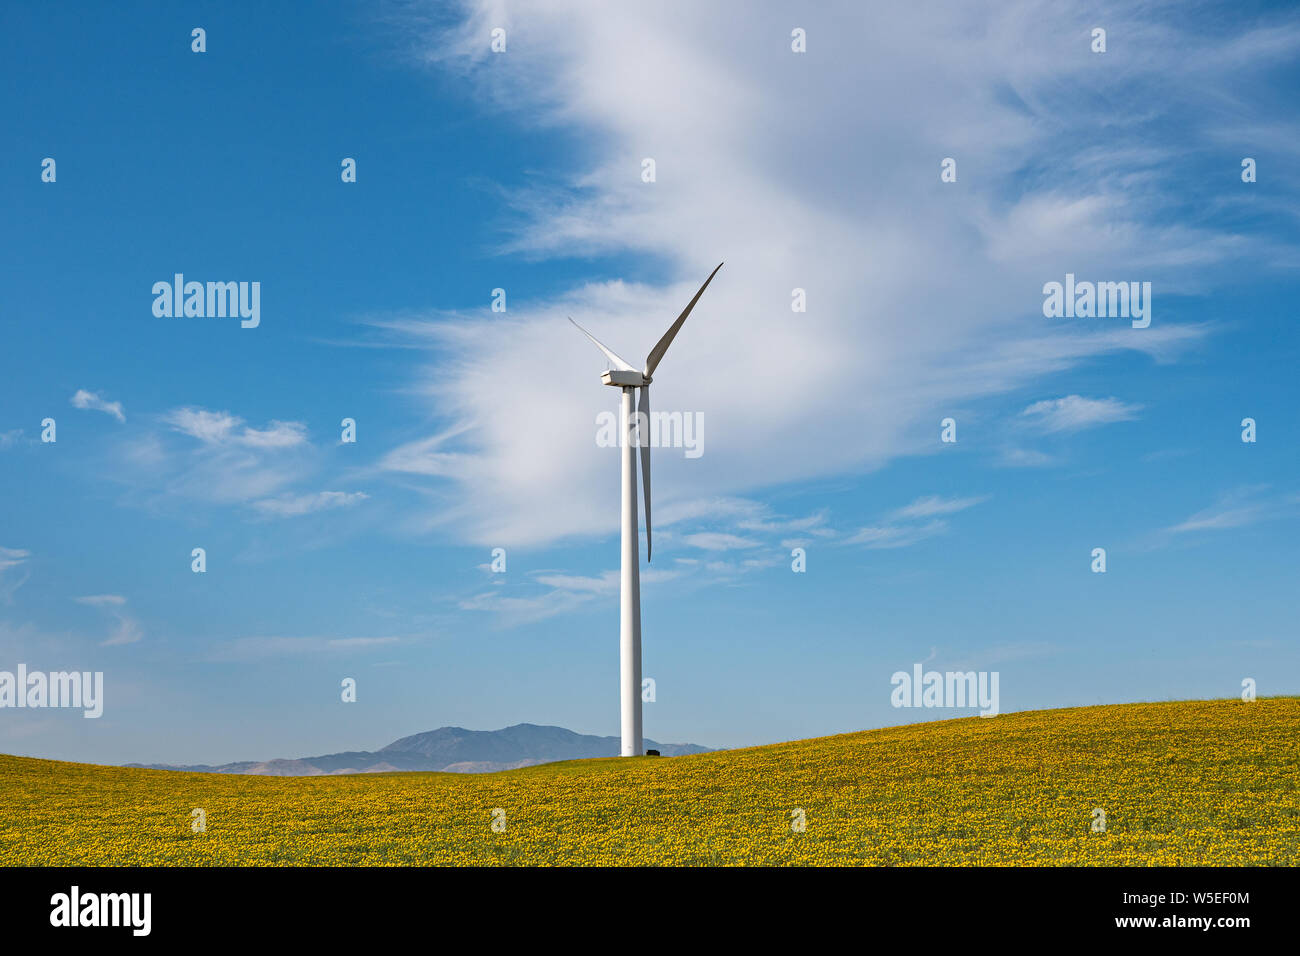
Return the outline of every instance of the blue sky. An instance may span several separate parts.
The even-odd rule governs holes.
[[[891,708],[890,674],[904,668],[999,670],[1002,711],[1153,699],[1236,696],[1249,676],[1264,694],[1300,693],[1296,629],[1297,427],[1297,15],[1268,5],[1026,5],[870,12],[853,3],[794,14],[783,5],[394,5],[335,3],[300,11],[143,5],[6,8],[0,17],[7,148],[0,153],[0,324],[0,669],[104,671],[105,712],[0,710],[0,751],[93,762],[212,762],[376,748],[400,736],[448,724],[487,729],[524,721],[617,734],[617,451],[595,445],[595,416],[615,404],[598,379],[604,361],[564,320],[570,313],[625,357],[643,356],[717,262],[727,260],[656,374],[656,407],[704,415],[704,455],[655,454],[655,562],[643,572],[645,672],[658,686],[644,720],[650,738],[733,747],[969,713]],[[179,272],[196,280],[261,282],[261,322],[153,316],[151,286]],[[1153,283],[1153,320],[1044,318],[1042,286],[1065,278]],[[507,549],[507,573],[488,571],[492,547]],[[342,418],[357,420],[357,443],[340,444]],[[1090,572],[1092,548],[1107,548],[1107,573]],[[340,702],[342,678],[358,680],[358,702]],[[207,30],[207,53],[190,52],[191,28]],[[807,549],[807,573],[791,572],[791,548]],[[207,549],[207,573],[190,572],[193,547]],[[342,158],[357,159],[357,183],[340,181]],[[1242,418],[1258,421],[1258,442],[1241,442]],[[1107,29],[1107,52],[1090,51],[1092,28]],[[939,181],[944,157],[957,159],[957,182]],[[45,417],[57,419],[57,443],[39,441]],[[939,442],[945,417],[957,420],[957,443]],[[1242,158],[1256,159],[1258,182],[1241,182]],[[57,160],[57,182],[41,182],[42,158]],[[793,28],[807,30],[807,53],[790,50]],[[506,30],[506,52],[489,51],[492,28]],[[806,289],[807,312],[791,311],[792,289]],[[490,311],[494,288],[506,289],[507,312]]]

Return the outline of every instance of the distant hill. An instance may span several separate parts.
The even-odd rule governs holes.
[[[477,731],[456,727],[445,727],[401,738],[374,752],[346,752],[296,759],[279,758],[263,762],[242,761],[219,765],[126,764],[130,767],[198,772],[279,776],[304,776],[405,771],[434,771],[468,773],[486,773],[557,761],[619,756],[620,738],[579,734],[561,727],[520,724],[494,731]],[[646,738],[645,748],[659,750],[664,757],[710,752],[708,748],[693,744],[661,744]]]

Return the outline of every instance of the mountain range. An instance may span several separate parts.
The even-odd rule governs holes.
[[[445,727],[401,738],[374,752],[356,751],[293,759],[278,758],[266,761],[242,761],[218,765],[126,764],[131,767],[197,772],[291,776],[418,771],[485,773],[556,761],[619,756],[621,738],[579,734],[561,727],[520,724],[494,731],[478,731],[455,727]],[[646,738],[644,747],[657,750],[665,757],[709,752],[709,748],[693,744],[660,744]]]

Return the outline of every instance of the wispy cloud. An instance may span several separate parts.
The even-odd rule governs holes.
[[[940,496],[928,496],[917,499],[908,505],[896,510],[888,515],[889,520],[894,521],[911,520],[958,513],[988,500],[988,496],[960,498],[944,498]]]
[[[109,402],[103,399],[99,394],[82,389],[78,389],[69,400],[75,408],[86,410],[93,410],[106,413],[116,418],[118,422],[125,422],[124,408],[120,402]]]
[[[369,498],[367,494],[360,492],[321,491],[316,493],[300,494],[289,493],[276,497],[253,502],[253,508],[265,514],[277,517],[294,517],[320,511],[352,506]]]
[[[545,573],[534,576],[537,582],[550,588],[563,591],[598,594],[616,591],[619,586],[620,576],[618,571],[607,571],[599,576],[587,576],[556,573]]]
[[[1038,450],[1019,447],[1003,447],[995,463],[1004,467],[1024,467],[1028,468],[1049,466],[1056,463],[1057,459],[1051,455]]]
[[[1198,532],[1231,530],[1270,520],[1295,517],[1300,509],[1300,495],[1268,495],[1266,486],[1249,486],[1225,494],[1214,504],[1193,514],[1181,522],[1166,529],[1165,533],[1171,535],[1183,535]]]
[[[950,666],[960,670],[978,669],[994,665],[1041,659],[1058,656],[1064,651],[1061,646],[1045,641],[1021,641],[1000,643],[966,653],[951,661]]]
[[[949,527],[947,523],[941,520],[934,520],[920,525],[885,525],[865,527],[845,539],[843,543],[851,545],[861,545],[871,549],[885,549],[906,547],[932,537],[946,533]]]
[[[761,542],[753,539],[727,533],[715,532],[701,532],[684,536],[683,541],[689,546],[711,551],[723,551],[758,547]]]
[[[237,662],[284,657],[294,657],[327,653],[339,654],[369,650],[401,643],[404,639],[396,636],[331,638],[323,637],[256,636],[235,639],[218,644],[211,650],[206,659],[221,662]]]
[[[176,430],[209,445],[239,445],[261,449],[283,448],[303,444],[306,440],[306,426],[298,422],[271,421],[267,428],[260,430],[245,426],[241,429],[244,420],[226,411],[216,412],[200,408],[184,407],[166,413],[161,419]]]
[[[1133,419],[1142,406],[1135,404],[1128,404],[1114,398],[1097,399],[1087,398],[1077,395],[1070,395],[1061,398],[1036,402],[1023,410],[1021,414],[1030,424],[1046,433],[1071,432],[1114,422]]]
[[[490,612],[496,615],[502,625],[509,626],[538,621],[575,610],[594,601],[617,597],[621,573],[617,570],[606,570],[597,575],[577,575],[554,571],[539,572],[530,576],[530,580],[521,586],[484,591],[461,600],[458,605],[461,610]],[[643,586],[652,586],[679,577],[681,572],[645,566],[639,575]]]
[[[0,547],[0,601],[6,604],[11,603],[13,594],[30,578],[30,572],[26,565],[30,552],[23,549]]]
[[[78,603],[96,607],[120,607],[126,605],[126,599],[119,595],[105,594],[101,595],[82,596],[75,599]]]
[[[15,549],[0,547],[0,572],[19,566],[25,563],[30,556],[30,552],[22,549]]]
[[[777,513],[771,506],[753,499],[735,496],[706,496],[672,500],[656,509],[655,524],[661,529],[683,524],[698,524],[706,522],[717,527],[744,533],[736,536],[755,535],[775,535],[796,533],[818,537],[833,537],[835,532],[828,524],[828,512],[824,509],[809,515],[793,516]]]
[[[243,418],[228,411],[186,406],[149,418],[149,426],[134,432],[115,445],[104,472],[127,488],[124,501],[151,508],[174,501],[189,505],[245,505],[261,517],[287,517],[360,502],[359,492],[319,492],[291,491],[311,478],[321,464],[321,451],[310,444],[304,422],[273,420],[259,428],[245,423]]]
[[[944,517],[964,511],[988,500],[988,496],[980,496],[945,498],[941,496],[931,495],[921,497],[904,506],[887,513],[880,524],[864,527],[843,539],[841,544],[862,546],[871,549],[887,549],[907,547],[927,539],[944,534],[950,529]]]
[[[126,612],[127,599],[120,595],[108,594],[75,597],[78,603],[100,609],[113,621],[113,631],[107,639],[101,642],[101,646],[111,646],[135,643],[141,640],[143,635],[139,623]]]
[[[775,534],[796,532],[821,537],[830,537],[835,534],[834,530],[826,526],[828,515],[825,510],[799,518],[765,515],[752,516],[738,521],[736,526],[747,531]]]

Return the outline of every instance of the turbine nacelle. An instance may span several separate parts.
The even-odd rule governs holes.
[[[651,380],[642,373],[634,370],[613,369],[604,371],[601,377],[603,384],[620,388],[633,387],[642,387],[649,384]]]

